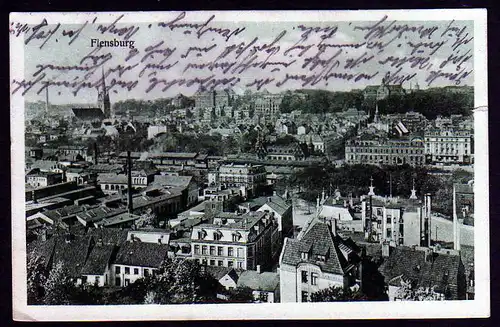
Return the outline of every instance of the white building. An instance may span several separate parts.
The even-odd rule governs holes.
[[[135,282],[137,279],[145,277],[151,274],[160,268],[162,263],[167,257],[169,248],[168,244],[163,244],[139,242],[126,242],[121,246],[111,267],[110,274],[111,285],[123,287]]]

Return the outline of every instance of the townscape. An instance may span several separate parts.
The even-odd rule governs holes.
[[[246,91],[240,95],[230,89],[202,90],[192,95],[152,100],[128,100],[111,103],[103,73],[96,106],[51,105],[48,88],[45,102],[26,103],[25,173],[28,304],[132,304],[301,302],[459,300],[474,299],[474,127],[472,113],[473,87],[455,86],[420,89],[418,84],[390,85],[384,83],[344,92],[321,90],[289,90],[278,93]]]

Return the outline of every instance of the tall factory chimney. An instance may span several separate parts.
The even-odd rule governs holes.
[[[457,203],[456,198],[456,192],[455,183],[453,186],[453,235],[454,249],[456,250],[460,250],[460,228],[458,220],[457,212],[456,207]]]
[[[98,149],[97,144],[95,141],[93,145],[94,155],[94,164],[97,165],[98,163]]]
[[[50,108],[49,102],[49,98],[48,87],[46,87],[46,96],[45,111],[48,115],[49,111],[49,106]]]
[[[425,194],[424,217],[424,239],[423,246],[430,247],[431,245],[431,195],[432,194],[429,193]]]
[[[132,190],[132,178],[131,173],[132,169],[131,168],[132,164],[131,157],[131,152],[127,150],[127,178],[128,176],[127,182],[128,198],[127,204],[128,212],[132,214],[133,209]]]

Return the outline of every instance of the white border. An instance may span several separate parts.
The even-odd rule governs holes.
[[[264,20],[301,22],[326,20],[333,21],[356,21],[379,20],[385,13],[392,19],[411,21],[422,20],[474,20],[474,62],[475,112],[475,240],[476,299],[472,301],[423,302],[316,303],[284,304],[233,304],[179,305],[159,306],[155,305],[99,306],[26,306],[27,291],[25,279],[26,273],[26,263],[24,189],[24,98],[18,94],[11,96],[12,233],[13,287],[13,316],[15,320],[28,321],[69,321],[161,320],[298,319],[364,319],[387,318],[461,318],[488,317],[490,313],[489,236],[488,147],[486,17],[486,9],[448,9],[443,10],[325,11],[317,11],[189,12],[189,20],[206,19],[209,14],[217,14],[217,21],[235,21],[235,14],[240,21],[260,21]],[[112,23],[121,13],[11,13],[10,21],[37,24],[44,17],[64,24],[84,22],[90,17],[98,16],[100,23]],[[24,51],[22,39],[11,36],[10,43],[10,80],[23,77],[24,67]],[[166,19],[160,12],[126,13],[120,23],[158,22]]]

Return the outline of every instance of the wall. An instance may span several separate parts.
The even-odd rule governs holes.
[[[296,275],[295,271],[296,271],[295,267],[285,264],[281,264],[279,269],[280,279],[280,295],[282,303],[293,303],[298,302],[297,295],[297,282]]]

